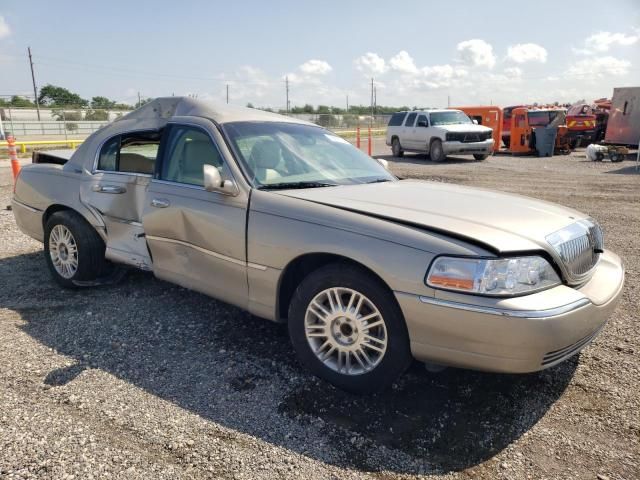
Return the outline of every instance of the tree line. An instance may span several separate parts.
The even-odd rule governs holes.
[[[63,87],[48,84],[41,88],[37,98],[40,106],[55,110],[68,109],[82,109],[89,117],[102,116],[103,112],[95,112],[99,110],[119,110],[126,111],[135,109],[149,102],[153,98],[144,98],[133,104],[121,103],[103,96],[94,96],[90,100],[83,98],[78,94]],[[340,107],[324,105],[313,106],[309,103],[302,106],[293,106],[288,113],[297,114],[342,115],[346,114],[363,115],[368,115],[372,113],[371,106],[363,105],[351,105],[348,109]],[[9,99],[0,99],[0,107],[36,108],[35,102],[23,96],[14,95]],[[389,106],[376,106],[374,114],[388,114],[403,110],[412,110],[406,106],[397,107]],[[247,107],[260,109],[268,111],[276,111],[268,107],[256,107],[248,102]],[[284,109],[279,109],[277,113],[287,113]],[[87,118],[91,120],[99,120],[99,118]]]

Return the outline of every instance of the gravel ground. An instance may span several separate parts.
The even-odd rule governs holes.
[[[0,162],[0,469],[0,478],[315,478],[477,478],[640,479],[640,389],[638,315],[640,284],[640,178],[631,163],[590,163],[581,154],[545,159],[497,156],[480,163],[459,157],[437,165],[420,156],[390,160],[392,170],[400,176],[481,186],[543,198],[590,213],[604,225],[607,246],[625,258],[627,281],[622,302],[597,340],[579,356],[549,370],[531,375],[498,375],[451,369],[433,375],[416,364],[392,389],[374,397],[352,397],[314,379],[297,365],[284,326],[257,320],[236,308],[139,273],[132,273],[116,286],[70,292],[61,290],[49,279],[39,244],[18,232],[11,212],[4,209],[11,196],[10,170],[6,161]],[[378,139],[374,150],[384,155],[389,151]]]

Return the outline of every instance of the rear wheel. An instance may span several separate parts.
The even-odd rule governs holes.
[[[402,150],[401,145],[398,138],[394,137],[392,141],[392,153],[394,157],[401,157],[404,155],[404,151]]]
[[[443,149],[441,140],[437,139],[431,143],[430,152],[429,152],[431,160],[435,162],[441,162],[445,160],[446,156]]]
[[[79,214],[71,211],[54,212],[47,221],[45,227],[44,253],[46,262],[55,281],[65,288],[74,288],[78,286],[77,282],[85,282],[95,280],[108,269],[108,265],[105,259],[105,247],[104,243],[94,228],[87,223]]]
[[[489,157],[489,154],[473,154],[473,157],[478,161],[482,161]]]
[[[390,386],[409,365],[411,361],[408,335],[402,314],[390,291],[374,277],[359,268],[342,264],[332,264],[321,268],[307,276],[297,289],[292,300],[289,313],[289,331],[291,340],[301,362],[316,375],[341,389],[355,393],[372,393]]]

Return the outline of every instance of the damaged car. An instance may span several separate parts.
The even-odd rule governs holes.
[[[302,363],[318,376],[340,388],[357,393],[375,392],[392,384],[413,360],[495,372],[531,372],[554,366],[580,351],[599,334],[618,302],[625,278],[621,258],[604,248],[603,232],[594,218],[571,209],[522,196],[441,183],[397,179],[383,165],[324,128],[300,120],[263,111],[209,103],[190,98],[158,98],[93,133],[70,157],[50,152],[34,164],[23,167],[17,179],[12,204],[19,229],[44,244],[44,258],[56,283],[73,289],[110,282],[123,265],[149,271],[157,277],[230,303],[268,320],[287,323],[292,344]]]

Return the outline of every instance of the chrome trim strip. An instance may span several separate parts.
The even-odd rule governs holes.
[[[479,313],[504,316],[533,319],[543,319],[557,316],[574,311],[592,303],[586,298],[585,298],[560,306],[551,309],[541,310],[518,310],[504,309],[474,305],[422,296],[419,297],[422,303]]]
[[[37,209],[33,207],[27,205],[22,202],[21,202],[14,198],[11,200],[20,206],[34,213],[42,213],[42,210]]]
[[[200,252],[228,262],[243,266],[260,270],[267,270],[266,266],[253,263],[247,262],[212,251],[203,248],[190,243],[178,240],[162,237],[147,235],[147,240],[153,240],[175,244],[194,249]]]

